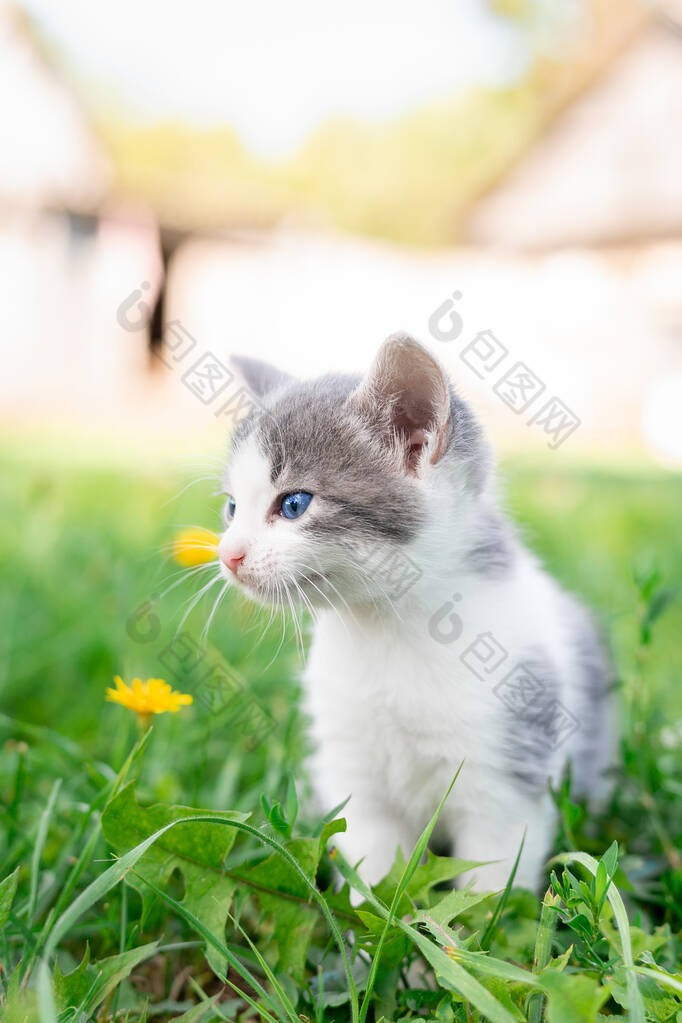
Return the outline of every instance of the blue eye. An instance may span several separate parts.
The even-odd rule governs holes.
[[[281,512],[282,516],[288,519],[295,519],[301,516],[307,509],[312,499],[313,495],[307,492],[295,492],[284,497],[281,503]]]
[[[236,508],[236,503],[233,497],[229,497],[226,504],[225,511],[226,518],[230,520],[234,517],[235,512]]]

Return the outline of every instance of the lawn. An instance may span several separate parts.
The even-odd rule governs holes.
[[[347,1021],[351,1020],[540,1021],[571,1023],[612,1017],[682,1021],[682,600],[682,477],[651,468],[611,470],[571,465],[555,452],[543,464],[511,460],[503,468],[507,503],[529,544],[560,579],[595,608],[617,666],[624,754],[612,804],[598,821],[571,799],[569,779],[556,796],[562,814],[556,853],[588,853],[602,863],[557,865],[546,900],[513,888],[484,900],[450,888],[458,861],[434,856],[400,860],[357,912],[334,882],[333,862],[348,879],[354,867],[329,854],[336,826],[306,812],[306,728],[299,706],[299,657],[292,628],[228,594],[203,637],[217,587],[190,607],[207,574],[203,568],[185,576],[168,551],[175,533],[189,524],[220,528],[215,482],[149,464],[124,466],[21,446],[0,448],[2,658],[0,664],[0,1013],[10,1022],[130,1019]],[[145,737],[131,711],[103,699],[114,675],[163,678],[195,697],[192,707],[158,717]]]

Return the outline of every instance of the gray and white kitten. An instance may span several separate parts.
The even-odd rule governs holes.
[[[345,812],[349,826],[340,847],[371,884],[390,868],[398,845],[408,854],[463,760],[463,769],[439,820],[442,836],[461,859],[491,862],[469,877],[484,891],[503,888],[526,830],[516,883],[537,889],[557,817],[549,791],[570,759],[576,792],[598,797],[607,791],[603,773],[612,760],[613,746],[607,669],[593,625],[584,609],[557,585],[519,541],[495,503],[489,449],[469,406],[457,395],[435,357],[410,337],[395,334],[383,344],[365,378],[333,374],[310,381],[299,381],[252,359],[237,359],[235,364],[262,405],[235,431],[226,479],[226,529],[219,546],[221,572],[258,602],[283,604],[294,599],[313,612],[316,627],[303,678],[316,749],[311,775],[321,804],[328,809],[350,797]]]

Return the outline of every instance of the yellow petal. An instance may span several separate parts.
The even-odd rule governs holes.
[[[118,691],[107,687],[106,694],[106,699],[111,702],[114,702],[125,705],[126,700],[125,695]]]
[[[218,535],[209,530],[197,527],[185,530],[177,534],[173,541],[172,552],[173,556],[178,563],[186,567],[192,567],[211,562],[216,560],[219,540]]]

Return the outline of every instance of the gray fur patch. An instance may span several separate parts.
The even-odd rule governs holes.
[[[515,548],[512,530],[499,513],[490,510],[479,518],[479,537],[465,557],[462,566],[465,571],[491,578],[501,578],[508,574],[514,562]]]
[[[510,670],[494,690],[506,708],[504,748],[510,774],[528,794],[539,794],[546,791],[557,739],[558,716],[561,712],[559,680],[556,669],[548,655],[540,648],[532,652]]]
[[[569,626],[579,673],[573,682],[579,691],[580,715],[582,724],[572,758],[572,776],[574,792],[579,795],[589,795],[598,800],[610,787],[602,775],[613,763],[615,752],[614,717],[612,704],[613,676],[608,657],[597,629],[589,613],[571,596],[563,593],[563,610]]]
[[[464,472],[467,487],[477,494],[483,490],[489,475],[491,463],[491,453],[481,427],[468,404],[456,394],[451,386],[450,409],[451,437],[446,456],[458,465]]]

